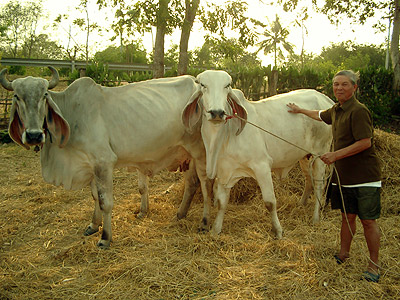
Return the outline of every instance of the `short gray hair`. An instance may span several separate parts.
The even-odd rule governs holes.
[[[358,84],[358,83],[360,76],[359,71],[355,72],[352,70],[341,70],[335,74],[333,78],[334,78],[341,75],[344,76],[348,77],[349,79],[352,83],[354,85]]]

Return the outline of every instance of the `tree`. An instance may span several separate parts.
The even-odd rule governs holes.
[[[229,29],[239,34],[238,41],[245,47],[253,45],[256,39],[256,33],[253,29],[255,21],[256,20],[246,17],[246,13],[248,5],[246,2],[238,0],[231,0],[225,2],[223,5],[219,6],[214,3],[209,4],[208,10],[203,8],[201,12],[200,19],[204,29],[208,31],[212,34],[218,34],[219,38],[227,36],[225,32]]]
[[[132,5],[126,5],[124,0],[98,0],[99,7],[105,6],[109,4],[115,7],[119,4],[121,11],[118,16],[117,14],[119,24],[117,28],[123,28],[123,27],[131,33],[133,33],[132,29],[137,28],[144,31],[146,30],[150,30],[152,25],[156,27],[156,37],[153,52],[153,74],[154,78],[163,77],[164,73],[164,47],[165,35],[171,33],[173,29],[182,23],[183,15],[183,8],[180,0],[141,0],[137,1]],[[129,11],[134,12],[134,18],[130,19],[133,23],[132,25],[127,25],[128,19],[122,19]]]
[[[96,62],[107,63],[135,63],[146,64],[148,63],[147,58],[147,54],[140,43],[140,41],[129,44],[123,47],[121,53],[121,47],[111,46],[102,51],[96,53],[94,57]]]
[[[83,17],[71,18],[71,16],[67,14],[60,14],[54,21],[53,27],[60,27],[68,34],[68,39],[67,46],[63,48],[71,61],[77,59],[77,56],[83,57],[88,64],[90,53],[90,34],[95,31],[100,31],[101,30],[100,26],[96,23],[91,21],[91,17],[89,13],[88,4],[89,0],[81,0],[79,6],[75,9],[84,15]],[[82,43],[77,37],[77,35],[82,32],[86,33],[85,34],[85,42]],[[67,22],[67,25],[62,24]],[[67,26],[68,30],[64,28]]]
[[[74,20],[74,24],[78,26],[80,28],[86,31],[85,55],[86,64],[89,60],[89,39],[91,31],[95,30],[100,27],[95,23],[91,23],[91,20],[89,16],[88,5],[88,0],[81,0],[78,9],[83,10],[85,14],[85,18],[78,18]]]
[[[156,22],[157,26],[155,43],[153,59],[153,78],[159,78],[164,76],[164,51],[165,35],[167,31],[167,19],[169,14],[168,9],[168,5],[170,0],[159,0],[159,6],[157,10]]]
[[[116,28],[122,32],[122,28],[127,32],[134,28],[141,29],[136,31],[137,32],[149,30],[151,25],[156,27],[156,38],[153,55],[154,67],[154,76],[158,77],[162,76],[164,69],[163,61],[164,49],[164,39],[165,35],[171,33],[173,29],[178,28],[182,29],[179,53],[179,74],[183,74],[187,72],[188,58],[188,43],[191,31],[196,15],[200,15],[200,19],[204,28],[214,34],[215,33],[224,36],[224,31],[228,28],[239,32],[239,41],[244,45],[249,45],[253,43],[255,39],[255,34],[251,26],[246,25],[249,18],[244,16],[247,9],[247,4],[239,0],[231,0],[220,6],[213,4],[209,5],[209,9],[199,8],[200,0],[141,0],[137,1],[132,5],[126,5],[126,0],[98,0],[99,7],[110,5],[119,7],[119,11],[117,15],[118,21],[114,23]],[[127,15],[135,16],[128,21]]]
[[[370,45],[362,45],[356,44],[352,41],[347,41],[339,43],[335,44],[332,44],[328,47],[324,47],[321,52],[320,59],[326,61],[330,61],[338,68],[342,66],[343,67],[348,69],[359,70],[367,66],[378,68],[380,67],[384,67],[385,63],[385,53],[384,49],[380,46]]]
[[[185,0],[185,15],[182,26],[179,51],[178,75],[187,74],[187,70],[189,61],[188,52],[188,44],[190,35],[193,25],[196,14],[199,6],[200,0]]]
[[[304,47],[305,39],[305,35],[308,35],[308,31],[304,23],[308,18],[308,12],[307,8],[303,8],[301,12],[302,13],[299,13],[295,21],[296,25],[300,27],[302,31],[302,45],[300,57],[301,59],[301,66],[303,69],[304,65],[305,56]]]
[[[357,0],[351,1],[325,0],[322,6],[318,4],[322,2],[313,1],[314,8],[318,11],[324,13],[333,24],[338,24],[344,15],[353,21],[363,25],[369,19],[379,14],[383,15],[392,20],[393,25],[390,45],[390,49],[392,62],[392,67],[394,74],[393,90],[400,94],[400,51],[399,46],[400,24],[400,4],[399,0]],[[279,0],[278,3],[282,4],[285,10],[293,10],[298,4],[298,0]],[[386,25],[382,24],[378,22],[375,27],[382,30],[386,30]]]
[[[28,2],[23,6],[17,1],[11,1],[3,7],[0,13],[0,26],[2,34],[0,36],[1,43],[7,45],[5,48],[7,54],[13,57],[16,57],[22,53],[22,48],[24,45],[24,56],[30,58],[38,24],[38,21],[42,15],[42,2],[40,0],[35,2]]]
[[[289,31],[281,26],[278,15],[276,15],[276,19],[270,25],[268,30],[268,26],[263,24],[259,21],[258,25],[266,29],[264,30],[263,35],[265,38],[264,40],[258,43],[258,51],[263,50],[265,55],[267,55],[272,52],[274,53],[274,65],[277,66],[277,58],[283,58],[283,54],[280,44],[289,54],[293,53],[293,45],[286,41],[289,34]]]
[[[40,35],[34,37],[32,41],[32,45],[30,53],[30,58],[41,59],[62,59],[64,58],[62,48],[54,41],[50,40],[49,36],[46,34],[38,34]]]

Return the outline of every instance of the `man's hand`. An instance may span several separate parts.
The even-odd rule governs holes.
[[[288,102],[287,107],[289,107],[289,108],[288,112],[293,113],[300,113],[300,106],[299,108],[296,104],[292,103],[289,103]]]
[[[328,152],[324,154],[320,157],[323,162],[328,165],[332,164],[333,163],[337,160],[337,156],[335,152]]]

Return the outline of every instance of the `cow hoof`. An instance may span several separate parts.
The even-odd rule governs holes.
[[[101,249],[106,250],[104,249],[109,249],[110,247],[110,241],[103,240],[99,240],[99,243],[98,241],[97,246]]]
[[[220,235],[221,231],[216,230],[212,229],[211,232],[211,236],[214,237],[218,237]]]
[[[92,226],[88,226],[84,232],[84,236],[89,236],[99,231],[99,229],[94,229],[90,227]]]
[[[273,231],[275,235],[275,239],[279,240],[282,239],[283,235],[283,232],[281,231],[279,232]]]
[[[177,220],[180,220],[186,217],[186,212],[185,214],[181,213],[178,212],[177,215]]]
[[[146,213],[140,212],[136,215],[137,220],[138,219],[143,219],[148,215]]]
[[[198,233],[205,233],[209,232],[209,229],[206,227],[201,226],[199,227],[198,228]]]

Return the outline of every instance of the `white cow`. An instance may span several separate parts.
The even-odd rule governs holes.
[[[9,133],[13,140],[27,149],[34,145],[37,150],[41,149],[41,166],[44,180],[55,185],[62,185],[67,189],[79,189],[90,184],[95,203],[95,207],[91,224],[86,228],[85,235],[90,235],[98,231],[103,221],[102,236],[97,245],[102,248],[109,247],[112,238],[111,231],[111,216],[113,204],[113,188],[112,177],[114,167],[127,167],[139,170],[139,189],[142,195],[141,214],[146,214],[148,207],[147,188],[148,180],[147,176],[151,176],[166,168],[175,170],[179,167],[190,168],[185,174],[185,190],[183,200],[178,212],[178,219],[185,216],[200,180],[203,196],[206,201],[204,212],[204,219],[209,220],[209,196],[207,191],[210,187],[205,168],[205,153],[199,127],[188,132],[181,122],[181,114],[190,97],[197,88],[194,78],[190,76],[152,80],[119,87],[102,87],[89,78],[78,79],[62,92],[48,91],[59,82],[58,72],[50,66],[52,77],[50,81],[30,76],[9,82],[5,77],[6,69],[0,71],[0,81],[5,88],[15,93],[10,114]]]
[[[206,150],[206,162],[207,176],[212,179],[216,178],[216,191],[214,195],[219,202],[219,209],[212,230],[215,235],[221,232],[224,215],[229,197],[230,190],[242,177],[252,177],[256,179],[261,189],[263,199],[271,214],[273,231],[279,239],[282,235],[282,229],[276,212],[276,201],[273,188],[272,171],[283,178],[298,161],[306,175],[306,184],[301,201],[306,201],[312,190],[312,183],[309,172],[308,158],[310,154],[321,155],[329,151],[332,139],[331,128],[327,125],[302,115],[289,114],[286,105],[290,102],[294,102],[305,108],[321,110],[331,107],[334,103],[329,98],[314,90],[301,90],[279,95],[263,100],[255,102],[250,102],[245,99],[242,92],[231,88],[231,78],[229,74],[223,71],[205,71],[197,76],[198,88],[182,115],[183,123],[189,128],[196,125],[202,119],[201,131]],[[316,197],[320,199],[324,188],[324,181],[325,165],[320,159],[316,159],[312,166],[312,172],[315,188]],[[302,148],[300,149],[246,122],[250,122]],[[319,220],[319,201],[315,201],[314,222]],[[236,111],[238,118],[229,119]]]

